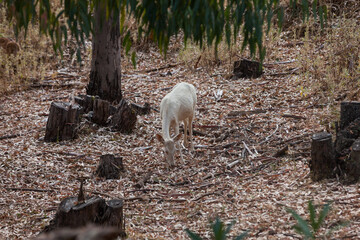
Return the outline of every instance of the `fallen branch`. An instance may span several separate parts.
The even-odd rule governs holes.
[[[304,119],[305,121],[306,117],[296,115],[288,114],[282,114],[281,116],[285,118],[289,118],[300,119]]]
[[[193,201],[197,201],[207,196],[216,195],[217,195],[221,196],[222,195],[217,192],[212,192],[210,193],[202,194],[202,195],[192,200]]]
[[[268,141],[277,131],[279,127],[279,126],[277,123],[276,128],[273,133],[272,133],[268,136],[262,141],[257,145],[260,145]]]
[[[231,168],[239,163],[240,163],[241,160],[239,159],[237,160],[236,160],[230,163],[226,166],[227,169],[231,169]]]
[[[11,134],[13,135],[8,135],[0,136],[0,140],[8,139],[15,138],[21,135],[19,134]]]
[[[169,68],[172,68],[178,66],[178,64],[168,64],[167,66],[163,66],[158,68],[155,68],[146,70],[136,71],[139,72],[148,73],[157,71],[162,70]]]
[[[9,188],[5,188],[6,190],[17,191],[25,191],[40,192],[53,192],[56,190],[50,189],[40,189],[24,188],[20,188],[13,187]]]

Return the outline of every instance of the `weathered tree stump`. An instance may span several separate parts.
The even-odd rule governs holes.
[[[242,60],[234,62],[233,75],[233,76],[235,79],[242,78],[256,78],[261,76],[263,72],[262,72],[260,63],[256,61],[251,61],[246,59],[242,59]]]
[[[123,204],[122,200],[115,199],[106,202],[105,200],[99,197],[92,197],[88,199],[83,203],[78,203],[78,197],[68,197],[63,200],[60,204],[54,219],[50,221],[50,225],[46,226],[43,232],[49,232],[58,229],[66,227],[71,228],[77,228],[85,226],[88,224],[93,224],[103,226],[109,226],[114,227],[119,231],[118,236],[125,236],[124,227]]]
[[[119,199],[112,199],[114,200],[107,201],[105,210],[100,220],[101,225],[106,226],[114,226],[124,231],[125,224],[124,220],[123,211],[123,201]]]
[[[346,181],[350,183],[356,182],[359,180],[360,176],[360,139],[358,139],[353,143],[352,148],[352,150],[350,156],[350,157],[346,162],[345,173],[346,171]]]
[[[100,99],[96,99],[94,100],[93,109],[94,113],[93,114],[92,121],[100,125],[106,125],[108,121],[108,119],[110,115],[110,104],[108,101]]]
[[[35,240],[69,240],[80,239],[93,240],[116,240],[119,236],[123,235],[123,231],[118,228],[114,227],[99,227],[95,225],[88,225],[83,228],[72,229],[74,228],[62,228],[58,230],[55,230],[49,233],[43,233],[38,236]]]
[[[100,162],[97,169],[95,173],[95,175],[99,177],[103,177],[107,179],[119,179],[120,177],[120,173],[124,170],[123,161],[122,157],[115,156],[111,154],[108,154],[100,156]]]
[[[139,105],[134,103],[131,103],[131,106],[135,111],[138,115],[146,115],[150,113],[151,108],[149,103],[145,103],[144,106]]]
[[[99,99],[99,97],[98,96],[84,95],[79,95],[75,97],[75,102],[80,105],[83,109],[84,114],[85,113],[88,113],[89,111],[93,111],[93,106],[95,99]]]
[[[58,141],[69,140],[74,139],[77,135],[77,130],[80,119],[81,111],[81,107],[77,104],[73,104],[61,102],[52,102],[51,104],[49,117],[48,118],[44,140],[48,142],[53,142]]]
[[[112,117],[111,122],[110,124],[113,130],[122,132],[123,133],[131,133],[135,126],[137,120],[137,116],[136,113],[132,107],[123,99],[122,99],[117,107],[115,114]]]
[[[325,178],[331,178],[335,176],[334,170],[336,166],[333,148],[332,139],[332,135],[329,133],[324,132],[320,133],[312,135],[311,153],[311,159],[309,164],[310,166],[310,176],[313,181],[317,181],[321,180]]]
[[[356,119],[360,117],[360,102],[341,102],[340,119],[340,129],[344,129],[346,127],[352,122]]]

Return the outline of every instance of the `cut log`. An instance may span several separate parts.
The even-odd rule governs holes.
[[[49,117],[48,118],[44,140],[48,142],[53,142],[57,141],[70,140],[74,139],[77,135],[77,131],[81,113],[81,107],[77,104],[73,105],[69,103],[59,102],[52,102],[51,104]]]
[[[311,153],[311,157],[309,165],[310,165],[310,176],[313,181],[318,181],[327,178],[331,178],[335,176],[335,172],[334,171],[336,166],[333,148],[332,139],[332,135],[329,133],[324,132],[320,133],[312,135]]]
[[[137,117],[136,113],[132,107],[124,100],[126,99],[122,99],[117,107],[115,114],[112,117],[110,125],[114,131],[119,131],[123,133],[131,133],[135,127],[136,121],[137,121]]]
[[[64,228],[47,233],[43,233],[38,236],[35,240],[72,240],[76,239],[97,240],[116,240],[119,236],[123,235],[123,231],[115,227],[101,227],[94,225],[88,225],[83,228],[72,229],[74,228]]]
[[[43,233],[50,232],[62,228],[76,228],[83,227],[89,224],[93,224],[103,226],[107,226],[116,228],[117,232],[117,236],[124,236],[126,235],[124,231],[125,227],[124,224],[123,205],[123,201],[118,199],[114,199],[106,202],[105,200],[99,197],[92,197],[88,199],[83,203],[78,203],[77,197],[68,197],[63,200],[60,204],[54,219],[50,221],[50,224],[44,228]]]
[[[135,111],[138,115],[146,115],[150,113],[151,108],[149,103],[145,103],[144,106],[139,105],[134,103],[131,103],[131,106]]]
[[[260,62],[247,60],[248,59],[242,59],[242,60],[234,62],[233,74],[233,78],[237,79],[240,78],[257,78],[261,76],[263,72],[262,73]]]
[[[358,139],[353,143],[352,147],[351,156],[346,163],[345,171],[346,173],[346,181],[349,183],[353,183],[358,181],[360,177],[360,139]]]
[[[360,102],[341,102],[340,125],[340,130],[344,129],[346,127],[352,122],[356,119],[360,117]]]
[[[111,155],[113,154],[108,154],[100,156],[100,162],[98,167],[95,173],[95,175],[102,178],[111,179],[119,179],[120,177],[120,173],[125,170],[124,169],[122,158],[122,157]]]

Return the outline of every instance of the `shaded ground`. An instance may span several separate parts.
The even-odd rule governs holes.
[[[135,133],[128,135],[111,132],[87,122],[83,123],[79,138],[71,142],[43,143],[43,138],[51,101],[66,101],[74,94],[84,93],[88,71],[58,74],[52,87],[39,88],[0,97],[0,137],[18,134],[19,136],[0,140],[0,186],[2,193],[0,197],[0,238],[11,239],[27,239],[37,234],[52,218],[61,199],[75,194],[78,189],[77,176],[91,176],[96,168],[101,154],[114,153],[123,156],[126,172],[120,180],[103,180],[92,178],[84,185],[89,194],[101,194],[106,198],[125,198],[126,231],[130,239],[186,239],[184,229],[188,228],[206,237],[209,233],[209,222],[214,220],[216,216],[227,222],[237,220],[231,235],[238,234],[245,230],[249,230],[250,239],[286,239],[299,238],[291,228],[295,222],[286,211],[286,207],[291,207],[301,215],[305,214],[308,200],[314,200],[317,205],[332,201],[332,210],[324,225],[327,229],[342,220],[350,221],[349,225],[334,233],[334,237],[348,239],[360,238],[359,184],[344,186],[334,180],[313,183],[309,177],[310,137],[312,133],[326,129],[320,122],[329,116],[329,105],[317,105],[317,96],[302,94],[300,87],[302,83],[296,75],[290,74],[295,67],[294,63],[265,65],[265,75],[257,79],[230,80],[225,67],[203,67],[193,70],[176,61],[178,55],[170,54],[165,62],[155,51],[139,54],[139,68],[135,71],[124,60],[122,84],[125,98],[138,103],[148,102],[157,109],[163,96],[178,82],[185,81],[194,84],[198,92],[198,102],[194,129],[199,132],[194,138],[195,152],[191,154],[183,149],[186,165],[181,165],[178,158],[176,169],[167,170],[160,145],[153,136],[162,130],[159,115],[155,110],[150,115],[139,117]],[[154,174],[146,185],[144,191],[138,191],[133,185],[150,170]],[[282,61],[293,61],[302,49],[294,49],[290,52],[284,48]],[[276,158],[271,156],[288,144],[289,148],[285,156]],[[143,70],[165,66],[171,63],[177,66],[159,71],[144,72]],[[237,160],[242,160],[227,170],[226,166]],[[14,188],[23,188],[19,192]]]

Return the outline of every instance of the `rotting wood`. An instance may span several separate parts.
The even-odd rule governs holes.
[[[138,188],[142,188],[146,185],[145,184],[150,178],[152,174],[151,170],[150,172],[149,172],[143,176],[135,185],[134,183],[134,187]]]

